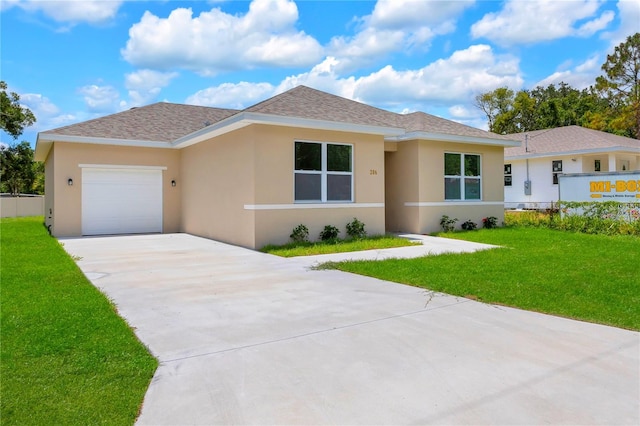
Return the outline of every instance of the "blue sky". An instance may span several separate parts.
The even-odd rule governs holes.
[[[1,0],[0,76],[39,120],[18,139],[34,143],[38,132],[160,101],[241,109],[301,84],[397,112],[422,111],[484,129],[487,120],[474,105],[475,95],[503,86],[528,89],[563,81],[579,89],[589,87],[600,73],[600,67],[614,47],[640,29],[640,0],[601,1],[597,0],[429,1],[424,0],[326,1],[258,0],[248,1],[53,1]],[[9,136],[1,134],[3,143],[14,142]]]

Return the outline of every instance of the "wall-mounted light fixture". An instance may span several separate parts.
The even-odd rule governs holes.
[[[68,186],[73,186],[73,180],[72,178],[68,178],[68,182],[67,180]]]
[[[175,179],[171,181],[171,186],[174,187],[176,186],[176,181]]]

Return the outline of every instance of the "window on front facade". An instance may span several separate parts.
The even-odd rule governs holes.
[[[475,154],[445,153],[444,163],[445,169],[445,200],[481,200],[481,162],[480,155]]]
[[[553,185],[558,184],[558,175],[563,172],[562,171],[562,160],[554,160],[552,161],[553,179]]]
[[[353,145],[309,142],[295,142],[294,198],[296,202],[351,202],[353,198],[353,174],[352,170],[353,158]]]
[[[512,186],[511,166],[511,164],[504,164],[504,186]]]

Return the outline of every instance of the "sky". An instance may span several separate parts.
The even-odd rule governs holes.
[[[594,84],[609,53],[626,38],[640,30],[640,0],[517,0],[495,1],[454,0],[444,1],[413,0],[343,1],[338,0],[166,1],[67,0],[63,1],[0,0],[0,77],[35,115],[38,121],[15,140],[0,131],[1,143],[13,143],[25,140],[35,146],[37,133],[160,101],[242,109],[301,84],[398,113],[421,111],[487,130],[486,116],[474,105],[475,96],[505,86],[517,91],[564,82],[580,90]]]

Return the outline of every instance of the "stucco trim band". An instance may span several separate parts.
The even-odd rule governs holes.
[[[307,209],[324,209],[347,208],[385,208],[385,203],[344,203],[340,204],[324,203],[320,204],[316,202],[311,204],[244,204],[244,210],[284,210]]]
[[[101,164],[79,164],[78,167],[81,168],[89,168],[112,169],[128,169],[149,170],[167,170],[167,166],[155,166],[133,165],[123,165]]]
[[[493,202],[495,201],[448,201],[444,202],[405,202],[404,205],[406,207],[435,207],[458,206],[476,206],[480,205],[483,206],[494,205],[498,205],[503,206],[505,202],[501,201]]]

